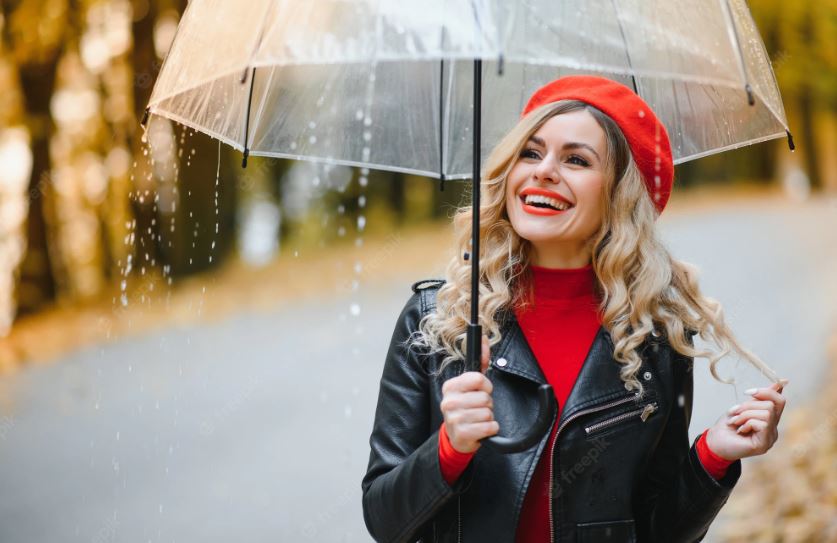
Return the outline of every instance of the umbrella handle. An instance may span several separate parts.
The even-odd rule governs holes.
[[[538,391],[538,414],[535,422],[529,430],[522,435],[515,437],[496,435],[483,438],[478,441],[499,454],[509,454],[523,451],[535,445],[548,430],[552,420],[552,416],[557,408],[557,402],[551,384],[540,384]],[[481,365],[478,361],[482,360],[482,325],[472,323],[468,325],[466,336],[467,358],[466,367],[479,369]],[[475,308],[472,304],[472,319]]]
[[[496,435],[484,438],[478,441],[499,454],[509,454],[523,451],[535,445],[548,430],[551,422],[552,414],[556,408],[556,401],[551,384],[540,384],[538,391],[538,397],[539,409],[536,421],[527,433],[516,437],[511,437]]]

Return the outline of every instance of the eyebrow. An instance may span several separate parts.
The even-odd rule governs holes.
[[[601,163],[601,159],[596,151],[589,145],[585,143],[579,142],[567,142],[562,146],[562,150],[571,149],[584,149],[589,150]],[[530,136],[529,140],[543,147],[546,147],[546,143],[542,138],[532,135],[534,136]]]

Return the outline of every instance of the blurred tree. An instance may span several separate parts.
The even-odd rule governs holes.
[[[133,187],[129,199],[135,221],[134,228],[133,260],[164,266],[168,263],[160,252],[160,218],[158,214],[158,201],[153,169],[151,162],[142,158],[148,153],[146,143],[138,123],[133,122],[129,136],[129,146],[134,159],[132,170]],[[155,43],[155,26],[159,11],[158,0],[132,0],[132,37],[131,62],[133,74],[133,93],[132,100],[134,120],[142,119],[161,63]],[[153,194],[153,197],[139,198],[139,193]]]
[[[68,23],[68,6],[64,0],[5,0],[2,4],[4,21],[3,34],[4,46],[18,67],[18,78],[23,91],[25,118],[30,137],[32,156],[32,164],[29,186],[29,207],[26,232],[27,248],[20,267],[18,289],[18,312],[22,314],[33,311],[54,299],[56,290],[52,267],[56,247],[52,247],[46,213],[46,202],[50,196],[50,142],[54,129],[50,108],[58,64],[71,27]]]

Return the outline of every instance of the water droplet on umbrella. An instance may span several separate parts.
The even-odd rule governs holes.
[[[310,144],[314,144],[317,142],[317,138],[315,135],[311,135],[309,138],[309,142]]]

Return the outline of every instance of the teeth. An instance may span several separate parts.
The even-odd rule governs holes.
[[[563,202],[556,199],[540,195],[535,195],[529,194],[525,196],[524,202],[528,204],[534,203],[534,202],[547,204],[559,210],[567,210],[570,206]]]

